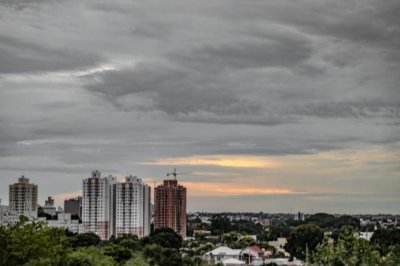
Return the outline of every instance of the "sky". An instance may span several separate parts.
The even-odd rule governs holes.
[[[179,173],[178,181],[188,188],[188,211],[230,211],[364,213],[400,213],[400,4],[398,0],[283,0],[253,1],[225,0],[214,1],[174,0],[165,1],[45,0],[0,0],[0,195],[3,204],[8,204],[8,186],[23,174],[39,187],[39,203],[44,204],[44,199],[52,195],[61,206],[63,199],[81,194],[82,179],[90,176],[92,170],[100,170],[103,176],[111,174],[120,178],[132,174],[142,178],[150,185],[159,184],[175,167]]]

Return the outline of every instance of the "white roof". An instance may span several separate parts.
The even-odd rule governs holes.
[[[211,253],[213,255],[240,255],[241,249],[232,249],[226,246],[221,246],[209,252],[209,254]]]
[[[263,262],[266,264],[271,263],[275,263],[277,265],[289,265],[293,266],[297,265],[299,266],[303,265],[302,261],[296,259],[290,262],[288,258],[270,258],[272,259],[267,259]]]
[[[222,262],[225,265],[243,265],[246,263],[242,261],[237,259],[231,258],[229,259],[227,259]]]

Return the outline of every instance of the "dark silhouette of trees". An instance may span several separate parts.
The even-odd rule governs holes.
[[[324,238],[324,234],[323,230],[319,227],[313,224],[306,224],[298,226],[294,229],[287,241],[285,248],[292,256],[301,259],[305,259],[308,251],[314,251],[318,244],[322,242]]]

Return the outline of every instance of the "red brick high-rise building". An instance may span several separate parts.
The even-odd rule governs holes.
[[[155,206],[154,219],[154,225],[155,229],[159,228],[166,227],[172,228],[175,232],[179,234],[184,238],[186,237],[186,188],[178,184],[177,180],[175,179],[173,180],[164,180],[163,185],[160,185],[155,188],[155,197],[154,202]]]

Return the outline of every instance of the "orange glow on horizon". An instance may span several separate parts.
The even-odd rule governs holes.
[[[273,188],[251,187],[245,187],[241,184],[223,183],[207,183],[185,182],[180,182],[183,186],[187,187],[188,191],[188,195],[195,196],[228,196],[251,195],[267,195],[290,194],[296,193],[288,189],[280,188]]]
[[[177,165],[200,166],[218,166],[222,167],[243,168],[276,168],[280,166],[280,163],[276,160],[267,157],[255,156],[244,156],[222,155],[211,155],[209,156],[192,156],[186,157],[166,158],[148,162],[142,162],[142,164],[155,165]]]

